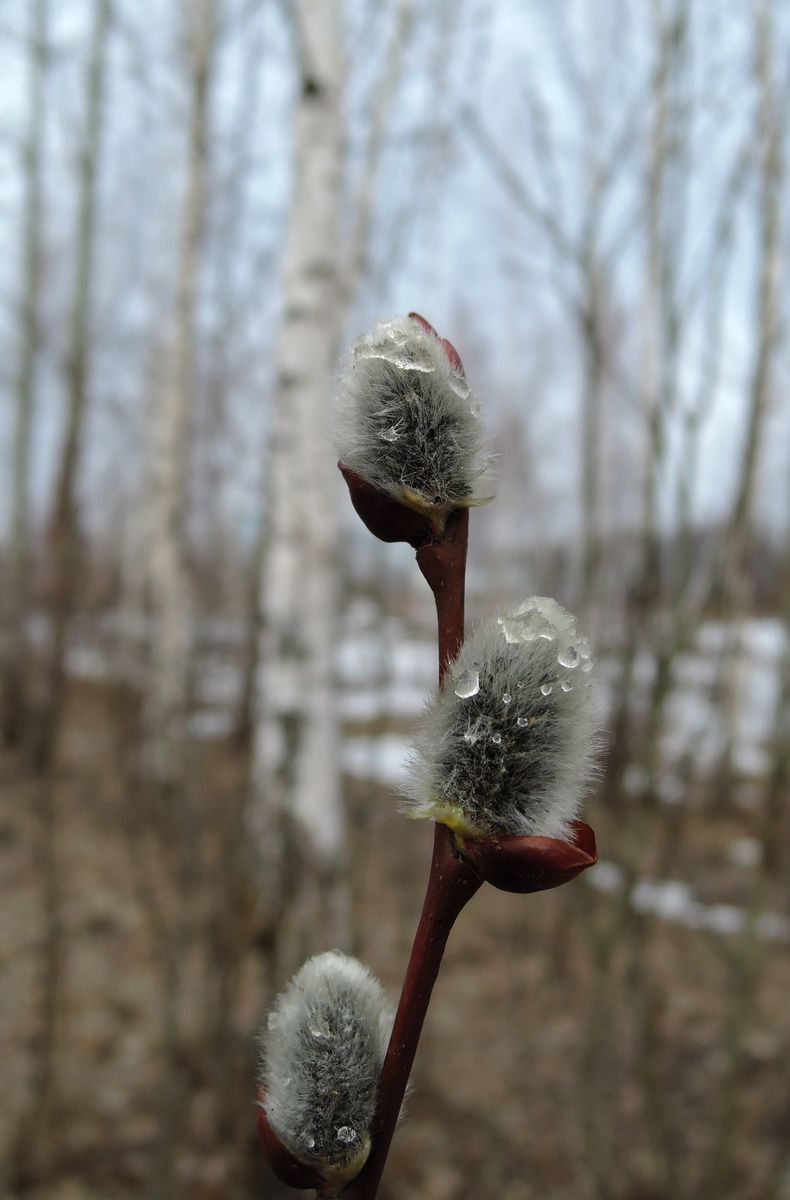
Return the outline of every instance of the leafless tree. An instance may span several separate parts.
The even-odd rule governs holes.
[[[291,7],[299,52],[299,89],[294,134],[295,155],[293,194],[283,268],[283,316],[277,355],[277,378],[268,464],[265,549],[261,580],[261,629],[251,818],[269,886],[279,877],[279,899],[285,900],[282,871],[288,871],[288,893],[300,882],[301,895],[293,895],[281,917],[278,941],[283,952],[300,960],[315,931],[320,910],[322,938],[342,944],[346,937],[345,889],[342,883],[344,817],[338,769],[333,653],[336,623],[336,538],[333,465],[328,453],[327,394],[337,337],[335,321],[339,296],[338,239],[342,173],[341,117],[343,58],[339,0],[306,0]],[[294,855],[306,865],[299,872],[287,867]]]
[[[12,463],[10,472],[12,525],[3,648],[2,679],[0,683],[0,717],[2,738],[9,744],[17,743],[24,728],[27,699],[25,680],[27,655],[26,610],[29,599],[31,544],[30,519],[30,485],[31,443],[40,346],[40,302],[42,278],[42,184],[45,119],[46,80],[48,68],[48,0],[36,0],[30,11],[30,46],[28,126],[24,150],[24,245],[22,294],[19,312],[19,343],[20,347]]]
[[[78,598],[80,535],[77,490],[84,426],[90,388],[91,329],[98,170],[101,155],[110,0],[95,0],[89,59],[85,83],[85,124],[77,175],[77,224],[66,374],[66,423],[59,461],[50,531],[48,598],[50,625],[46,658],[45,689],[38,703],[33,751],[37,791],[36,867],[41,888],[44,926],[40,988],[40,1041],[37,1052],[30,1108],[20,1133],[18,1152],[22,1171],[43,1154],[55,1102],[57,1056],[65,956],[58,818],[53,762],[65,695],[65,656],[69,626]]]
[[[150,722],[152,763],[155,774],[163,779],[177,778],[177,746],[183,742],[188,676],[194,617],[186,549],[187,468],[190,438],[190,415],[195,384],[195,318],[207,197],[210,103],[216,39],[216,6],[214,0],[202,0],[197,4],[184,6],[185,38],[189,95],[189,122],[187,138],[187,164],[180,223],[180,251],[172,326],[167,355],[164,393],[158,406],[153,446],[155,514],[151,563],[151,581],[156,613]]]

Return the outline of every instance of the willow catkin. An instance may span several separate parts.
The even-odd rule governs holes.
[[[353,1177],[361,1168],[369,1150],[370,1127],[375,1107],[377,1086],[394,1015],[379,983],[362,963],[335,950],[314,957],[307,961],[277,998],[261,1036],[262,1055],[261,1076],[265,1097],[264,1106],[271,1129],[297,1159],[322,1171],[326,1177]]]
[[[416,737],[407,786],[407,812],[445,822],[463,834],[518,834],[563,837],[579,813],[583,794],[593,768],[597,724],[590,675],[592,661],[586,639],[578,634],[574,618],[552,599],[534,596],[513,613],[479,626],[449,668],[445,683],[427,712]]]
[[[398,317],[380,321],[370,331],[354,340],[338,371],[334,417],[336,451],[343,463],[369,483],[403,503],[422,509],[446,509],[483,503],[487,498],[485,481],[490,459],[486,450],[478,408],[456,355],[452,358],[442,341],[413,317]]]

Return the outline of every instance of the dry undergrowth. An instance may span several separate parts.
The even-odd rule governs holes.
[[[581,883],[529,902],[484,888],[453,935],[421,1048],[407,1119],[396,1136],[383,1194],[393,1200],[478,1198],[564,1200],[675,1200],[680,1197],[762,1200],[790,1196],[787,1168],[787,996],[790,992],[788,946],[708,935],[626,912],[616,942],[607,949],[606,931],[616,912],[616,900]],[[230,880],[244,776],[239,755],[226,743],[195,748],[193,800],[198,814],[194,869],[174,885],[173,828],[129,785],[115,717],[124,712],[125,737],[134,733],[134,707],[128,696],[86,683],[73,690],[59,764],[56,798],[67,954],[57,1061],[57,1111],[45,1133],[35,1172],[23,1172],[11,1155],[8,1195],[73,1200],[152,1196],[161,1124],[163,949],[158,921],[168,927],[180,910],[188,950],[180,963],[179,1045],[184,1093],[173,1128],[174,1195],[200,1200],[291,1194],[263,1175],[253,1138],[251,1035],[268,995],[251,897],[238,878]],[[0,762],[3,798],[0,831],[2,874],[0,1044],[5,1079],[0,1131],[3,1151],[11,1150],[27,1103],[38,1034],[36,1002],[42,911],[33,860],[36,830],[33,784],[21,777],[18,761]],[[359,867],[353,878],[356,948],[390,990],[397,986],[418,911],[431,831],[398,816],[386,793],[349,780]],[[748,904],[754,875],[726,857],[732,839],[749,832],[750,817],[737,811],[722,816],[686,815],[672,873],[691,881],[703,898]],[[604,858],[622,862],[617,822],[598,807],[593,816]],[[650,816],[643,863],[654,861],[666,831]],[[761,897],[764,908],[783,903],[776,884]]]

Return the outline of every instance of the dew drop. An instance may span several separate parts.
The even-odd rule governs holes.
[[[561,634],[568,638],[576,636],[575,619],[552,598],[535,596],[521,604],[515,612],[499,619],[499,623],[508,642],[531,642],[541,638],[551,641]]]
[[[544,615],[536,611],[531,611],[498,619],[507,642],[511,644],[532,642],[540,638],[551,640],[556,636],[556,630]]]
[[[384,346],[371,347],[366,353],[358,354],[356,358],[379,359],[401,370],[425,373],[431,373],[435,372],[435,367],[429,355],[425,352],[419,351],[413,352],[407,347]]]
[[[573,686],[571,682],[567,679],[563,679],[560,684],[560,686],[563,692],[567,693],[573,690]]]
[[[457,677],[454,690],[456,695],[461,698],[469,698],[475,695],[479,692],[479,672],[474,669],[464,671]]]
[[[509,693],[503,693],[502,700],[503,704],[507,705],[511,703],[512,697]]]
[[[451,390],[462,400],[468,400],[470,395],[470,389],[468,384],[463,376],[453,371],[447,381]],[[475,412],[475,405],[470,406],[470,414],[474,416],[479,414]]]
[[[352,1128],[346,1125],[337,1128],[336,1133],[337,1139],[347,1144],[354,1142],[357,1138],[357,1132]]]
[[[393,354],[388,361],[403,370],[429,374],[435,372],[435,366],[428,352],[416,352],[412,353],[407,351],[399,355]]]
[[[551,694],[553,689],[551,683],[543,683],[540,688],[542,695],[547,696]]]
[[[436,369],[427,345],[419,336],[415,337],[411,331],[407,334],[393,322],[382,322],[372,333],[362,338],[355,344],[353,352],[355,362],[373,359],[384,361],[401,370],[432,374]]]
[[[475,744],[477,740],[477,734],[472,730],[466,730],[463,736],[465,742],[471,745]]]
[[[495,733],[491,736],[491,740],[494,744],[499,745],[502,740],[500,733]]]
[[[589,673],[593,668],[593,663],[592,659],[588,657],[582,660],[581,664],[581,670],[585,673]]]
[[[330,1034],[317,1028],[311,1028],[310,1032],[313,1039],[320,1042],[329,1040]]]
[[[519,717],[517,720],[517,725],[523,728],[529,725],[529,719],[525,717]]]
[[[563,667],[569,669],[574,669],[579,665],[580,657],[578,651],[574,645],[569,645],[561,649],[558,654],[557,659],[558,663]]]
[[[315,1138],[309,1134],[304,1134],[304,1142],[308,1149],[313,1149],[315,1146]]]
[[[400,430],[395,426],[391,426],[391,427],[381,432],[380,437],[383,440],[389,443],[395,442],[400,437]]]

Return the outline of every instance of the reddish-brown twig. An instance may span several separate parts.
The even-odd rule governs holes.
[[[458,654],[464,639],[465,576],[468,538],[469,508],[455,510],[448,519],[442,539],[427,542],[417,552],[417,562],[433,593],[437,614],[439,666],[439,684],[441,688],[450,661]]]
[[[373,1200],[377,1191],[404,1096],[424,1021],[449,934],[459,913],[481,885],[481,879],[454,853],[452,832],[438,823],[435,827],[434,849],[425,900],[416,933],[379,1087],[379,1102],[373,1124],[371,1153],[362,1172],[343,1192],[344,1200]]]
[[[361,1173],[343,1192],[343,1200],[374,1200],[390,1148],[426,1014],[449,934],[460,911],[481,886],[481,879],[456,852],[452,832],[445,826],[437,823],[427,889],[380,1081],[377,1108],[373,1123],[371,1153]],[[437,609],[440,687],[449,664],[459,651],[464,635],[465,573],[468,532],[468,509],[459,509],[451,515],[441,539],[424,544],[417,552],[417,561],[433,593]]]

